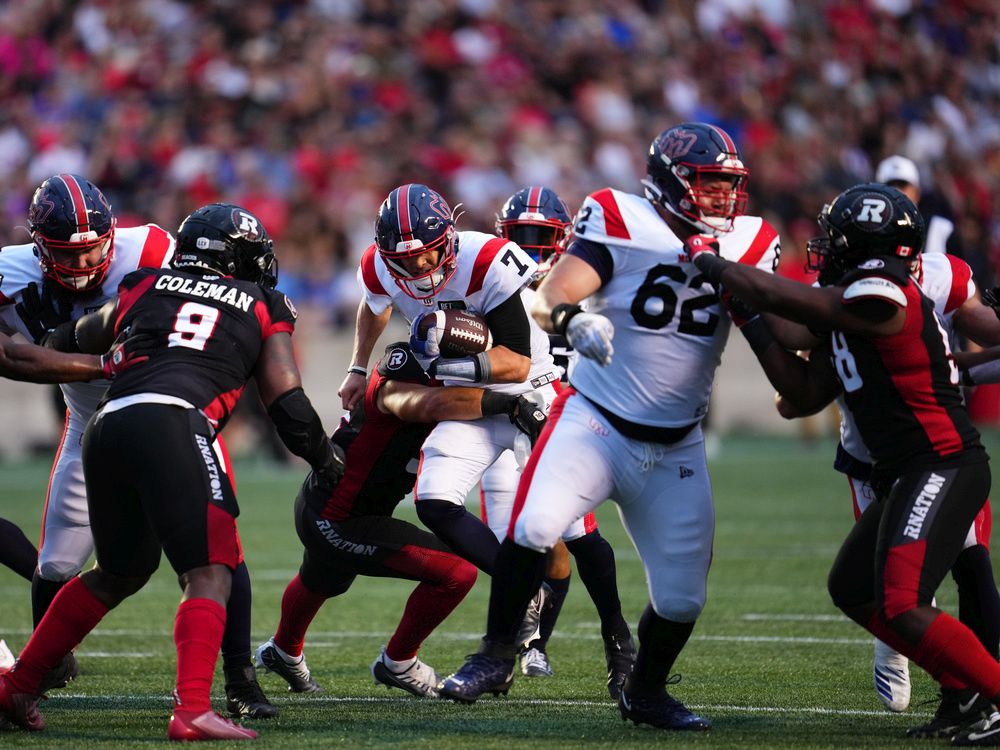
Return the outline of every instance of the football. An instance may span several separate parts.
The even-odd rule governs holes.
[[[478,313],[472,311],[447,309],[426,315],[420,321],[418,327],[418,335],[426,340],[432,328],[436,329],[436,336],[439,343],[440,355],[445,358],[456,358],[474,355],[487,350],[492,344],[492,337],[484,317]]]

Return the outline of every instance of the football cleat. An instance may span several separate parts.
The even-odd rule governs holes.
[[[412,665],[402,672],[394,672],[384,663],[385,649],[384,647],[379,656],[371,665],[371,672],[376,683],[384,685],[388,688],[400,688],[418,697],[439,698],[438,688],[441,679],[432,668],[417,658]]]
[[[41,695],[46,694],[49,690],[54,689],[64,688],[68,683],[76,678],[79,672],[79,666],[72,651],[65,655],[61,661],[54,667],[47,672],[42,678],[38,688],[38,693]]]
[[[961,730],[987,717],[995,709],[990,701],[972,689],[952,689],[941,687],[941,702],[933,717],[928,723],[907,729],[907,738],[951,738]]]
[[[45,727],[45,722],[38,710],[37,705],[40,696],[31,694],[14,692],[13,686],[5,675],[0,675],[0,717],[4,718],[15,725],[30,731],[42,731]]]
[[[438,690],[441,697],[450,699],[460,703],[472,704],[484,693],[490,692],[494,695],[507,694],[513,682],[514,672],[514,659],[506,659],[477,653],[468,656],[464,665],[455,673],[444,680]]]
[[[711,729],[711,723],[706,719],[694,714],[665,690],[654,696],[629,696],[627,690],[623,689],[619,698],[619,708],[623,721],[631,720],[635,725],[646,724],[661,729],[691,731],[704,731]]]
[[[546,603],[548,586],[543,583],[530,601],[515,638],[515,643],[521,647],[526,647],[539,636],[541,615]]]
[[[1000,712],[993,711],[987,718],[979,720],[959,731],[952,739],[952,744],[959,746],[1000,746]]]
[[[232,718],[264,719],[278,717],[278,710],[267,698],[263,692],[257,679],[254,666],[247,665],[241,668],[229,669],[224,669],[225,679],[225,689],[227,711]]]
[[[630,633],[624,640],[616,635],[604,639],[604,646],[607,668],[607,686],[610,697],[616,701],[620,698],[626,679],[631,675],[637,654],[636,645]]]
[[[874,650],[874,686],[879,699],[888,710],[895,712],[903,712],[909,707],[911,691],[909,672],[909,660],[886,644],[876,638]]]
[[[16,660],[10,649],[4,640],[0,638],[0,675],[10,670],[13,666]]]
[[[536,647],[532,647],[521,651],[520,658],[521,671],[525,676],[534,677],[550,677],[555,674],[549,662],[545,651]]]
[[[167,736],[169,740],[174,741],[242,740],[253,740],[258,738],[256,731],[234,724],[210,710],[200,714],[175,711],[169,720]]]
[[[288,683],[290,692],[305,693],[324,692],[311,676],[303,655],[296,662],[288,662],[278,651],[272,638],[258,647],[256,651],[256,666],[278,675]]]

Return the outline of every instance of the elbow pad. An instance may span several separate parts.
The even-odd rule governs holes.
[[[307,461],[318,475],[329,481],[336,481],[344,473],[344,454],[342,449],[331,442],[325,433],[320,419],[301,387],[297,387],[284,393],[274,400],[268,408],[268,414],[273,422],[282,441],[291,452]]]

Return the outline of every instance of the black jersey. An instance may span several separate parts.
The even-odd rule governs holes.
[[[148,362],[129,368],[113,381],[104,401],[138,394],[153,393],[180,398],[201,410],[221,428],[230,415],[256,365],[263,341],[273,334],[293,331],[296,314],[291,302],[279,291],[265,289],[254,283],[191,270],[141,269],[126,276],[119,286],[116,332],[130,326],[136,332],[152,334],[161,345],[152,353]]]
[[[867,299],[882,299],[906,308],[906,318],[902,330],[890,336],[870,337],[833,332],[831,357],[844,389],[845,400],[855,418],[862,438],[874,460],[874,476],[880,481],[893,480],[905,471],[947,461],[983,461],[986,457],[959,392],[957,372],[947,342],[947,336],[934,311],[933,303],[905,273],[873,259],[847,279],[844,304]]]
[[[327,520],[339,521],[358,516],[390,516],[400,501],[413,489],[421,445],[434,427],[435,423],[408,423],[378,409],[377,400],[379,391],[388,380],[399,380],[427,385],[440,385],[437,381],[429,380],[405,344],[394,344],[389,347],[370,379],[362,403],[336,430],[331,439],[345,449],[346,471],[332,493],[324,492],[310,474],[303,488],[303,493],[309,506]]]

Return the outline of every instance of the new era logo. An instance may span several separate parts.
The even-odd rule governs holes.
[[[679,466],[679,475],[680,479],[687,478],[693,476],[695,472],[689,468],[685,466]]]

